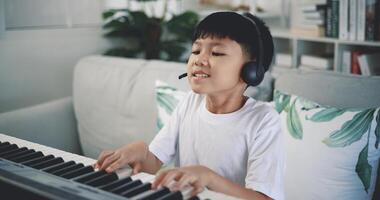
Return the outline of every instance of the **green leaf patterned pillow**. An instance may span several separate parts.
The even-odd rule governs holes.
[[[380,115],[379,108],[367,109],[344,109],[320,105],[317,103],[295,95],[289,95],[276,90],[274,93],[274,102],[276,109],[280,114],[282,121],[282,126],[285,133],[285,137],[287,156],[287,167],[285,176],[285,183],[286,199],[343,199],[348,200],[367,199],[371,199],[376,185],[376,176],[380,154],[379,142],[380,134]]]
[[[177,88],[170,86],[166,83],[162,81],[158,80],[156,80],[155,85],[156,99],[158,112],[157,123],[157,132],[168,122],[173,111],[177,105],[179,101],[181,101],[184,97],[186,93],[186,92],[178,90]]]

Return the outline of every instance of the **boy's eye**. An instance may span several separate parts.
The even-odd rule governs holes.
[[[196,51],[192,51],[191,53],[197,55],[201,52],[198,50],[194,50]]]
[[[215,56],[224,56],[225,54],[224,53],[212,52],[212,55]]]

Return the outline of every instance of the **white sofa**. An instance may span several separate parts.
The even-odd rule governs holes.
[[[100,151],[104,149],[112,149],[136,140],[150,141],[156,133],[156,119],[157,111],[155,103],[154,82],[158,79],[166,82],[182,90],[189,90],[186,78],[179,81],[177,76],[185,72],[185,64],[171,62],[130,59],[101,56],[89,56],[80,60],[75,68],[73,88],[73,96],[34,106],[0,114],[0,132],[23,139],[57,148],[62,150],[85,155],[89,157],[96,158]],[[341,106],[357,106],[362,107],[373,106],[380,107],[380,92],[372,92],[367,90],[375,90],[380,84],[380,78],[373,78],[355,77],[319,72],[302,74],[298,72],[293,72],[288,75],[281,76],[276,83],[276,88],[312,99],[325,104]],[[267,92],[268,88],[261,88],[261,93],[251,89],[248,94],[261,94]],[[316,93],[320,88],[326,88],[324,96]],[[343,96],[345,89],[350,98]],[[338,95],[336,94],[337,88],[343,92]],[[265,85],[270,85],[268,78]],[[379,199],[377,195],[374,199]]]

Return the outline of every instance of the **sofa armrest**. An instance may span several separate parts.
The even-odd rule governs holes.
[[[0,113],[0,133],[1,133],[29,141],[66,151],[74,153],[81,153],[76,123],[71,96],[57,100],[51,101],[45,103],[8,112]]]

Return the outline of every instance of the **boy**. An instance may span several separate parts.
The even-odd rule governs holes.
[[[154,139],[149,146],[143,142],[136,142],[125,146],[114,151],[104,151],[100,154],[96,167],[110,172],[127,165],[133,167],[133,174],[142,171],[155,174],[163,164],[173,159],[179,168],[169,169],[158,174],[153,183],[153,187],[166,186],[178,191],[188,185],[194,186],[194,194],[201,192],[205,186],[211,190],[246,199],[283,199],[284,158],[283,147],[283,137],[281,131],[279,114],[270,106],[243,95],[248,85],[257,85],[244,80],[243,65],[250,61],[254,62],[259,60],[263,69],[262,74],[268,70],[273,54],[273,42],[269,30],[261,20],[250,14],[241,15],[233,12],[217,12],[208,16],[198,24],[193,37],[192,53],[188,61],[187,68],[188,81],[192,89],[183,101],[179,103],[172,115],[170,122],[164,126]],[[253,65],[253,71],[258,71],[258,65]]]

